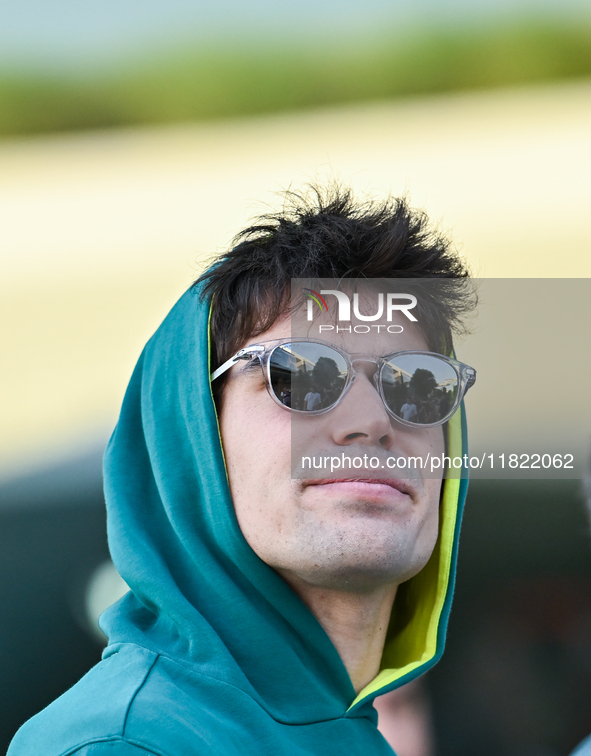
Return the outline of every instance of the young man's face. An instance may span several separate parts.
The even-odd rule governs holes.
[[[432,553],[437,537],[441,478],[422,478],[420,469],[396,482],[395,471],[373,472],[369,469],[328,471],[321,479],[292,478],[292,422],[298,423],[294,439],[305,438],[306,455],[347,456],[410,457],[440,455],[444,450],[443,428],[413,428],[401,425],[388,414],[372,380],[375,365],[367,362],[354,363],[358,376],[340,404],[324,414],[308,417],[283,409],[268,395],[261,369],[245,370],[246,363],[240,362],[231,369],[222,396],[220,416],[221,433],[236,516],[243,535],[257,555],[286,578],[336,590],[363,591],[405,581],[422,569]],[[404,350],[429,350],[417,327],[401,316],[397,322],[405,328],[402,334],[322,334],[321,338],[353,354],[381,356]],[[292,337],[292,323],[289,316],[242,346]],[[309,337],[319,338],[317,325]]]

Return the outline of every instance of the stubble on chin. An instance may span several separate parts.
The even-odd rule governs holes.
[[[437,536],[436,532],[429,538],[427,533],[421,533],[422,525],[418,523],[418,530],[409,522],[395,517],[381,505],[367,505],[362,502],[337,501],[331,505],[330,511],[317,512],[308,508],[299,510],[290,528],[291,533],[283,532],[280,540],[284,549],[281,555],[278,548],[275,556],[266,561],[290,583],[290,575],[308,584],[325,589],[355,592],[369,592],[383,586],[404,582],[418,572],[428,560]]]

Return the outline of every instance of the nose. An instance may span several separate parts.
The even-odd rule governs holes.
[[[387,450],[391,447],[394,441],[394,435],[392,421],[374,384],[369,376],[364,373],[357,373],[354,382],[340,404],[329,413],[333,440],[337,445],[349,445],[355,443],[365,444],[369,446],[379,446]]]

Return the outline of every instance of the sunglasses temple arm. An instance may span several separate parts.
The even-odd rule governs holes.
[[[212,373],[210,378],[211,382],[220,376],[233,366],[237,362],[239,358],[235,355],[229,359],[219,367]]]
[[[212,382],[228,370],[239,361],[243,359],[248,359],[255,355],[259,355],[264,351],[264,347],[258,347],[248,347],[240,350],[219,367],[212,373],[211,372],[210,381]]]

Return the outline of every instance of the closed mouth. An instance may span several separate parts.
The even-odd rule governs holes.
[[[335,484],[359,484],[376,487],[376,489],[386,487],[399,491],[401,493],[414,497],[415,491],[412,485],[406,480],[374,478],[359,477],[349,478],[335,478],[311,479],[302,481],[304,487],[313,486],[319,486]]]

